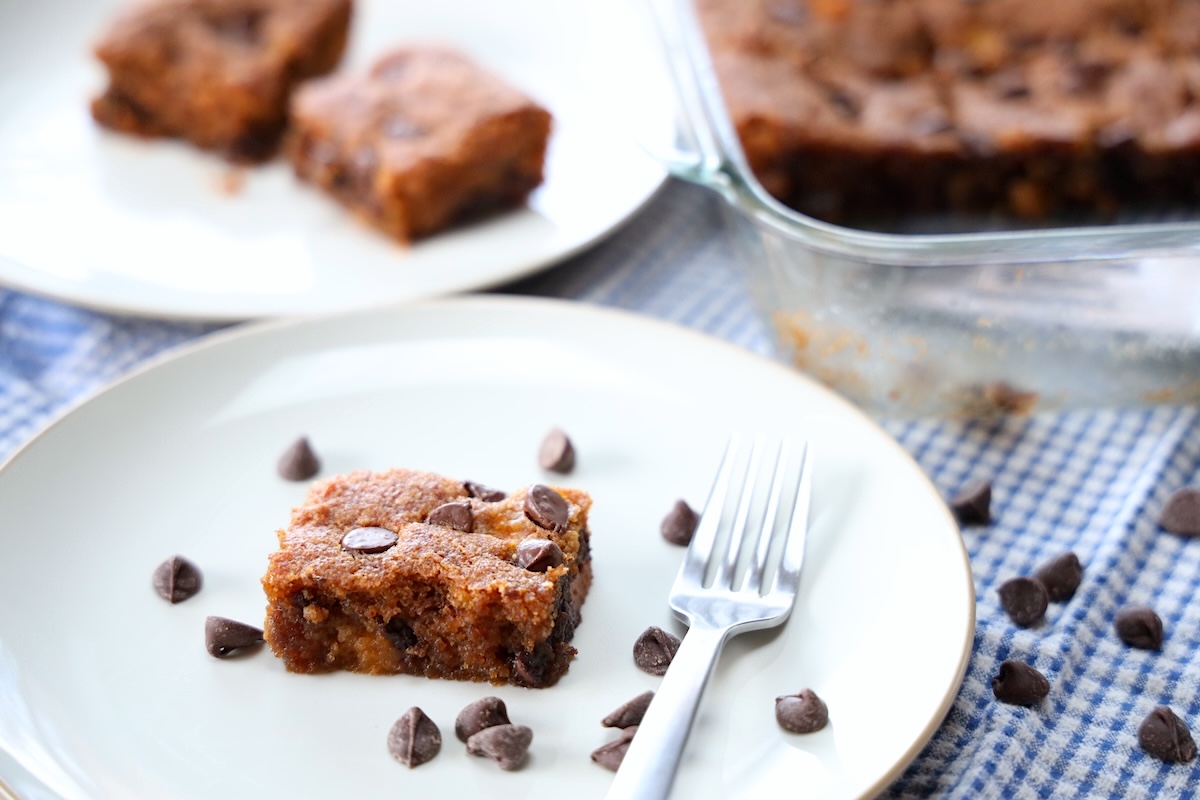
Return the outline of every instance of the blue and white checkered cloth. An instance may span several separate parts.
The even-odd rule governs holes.
[[[999,422],[882,421],[947,495],[978,477],[993,482],[993,524],[963,529],[975,576],[978,621],[972,659],[956,702],[933,739],[885,797],[1018,798],[1192,797],[1200,786],[1200,761],[1171,766],[1143,754],[1137,743],[1137,725],[1154,706],[1168,705],[1200,735],[1200,567],[1200,543],[1164,533],[1154,521],[1170,491],[1200,480],[1200,419],[1195,408],[1160,407],[1051,414]],[[563,297],[632,310],[700,329],[763,354],[773,352],[765,329],[752,308],[722,229],[716,198],[700,190],[672,182],[636,219],[598,247],[545,273],[500,291]],[[114,317],[0,289],[0,459],[10,453],[56,413],[156,354],[211,331],[211,326]],[[1085,565],[1084,581],[1072,601],[1051,605],[1045,624],[1028,630],[1014,627],[998,605],[997,585],[1071,549]],[[1033,709],[997,703],[989,682],[1007,657],[1027,661],[1051,681],[1050,697]],[[1160,653],[1131,649],[1116,639],[1111,622],[1117,609],[1132,603],[1151,605],[1164,621],[1165,643]]]

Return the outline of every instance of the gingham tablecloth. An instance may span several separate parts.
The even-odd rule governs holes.
[[[973,654],[963,686],[941,729],[885,797],[1020,798],[1189,797],[1200,788],[1200,761],[1170,766],[1141,753],[1136,728],[1151,708],[1167,704],[1200,735],[1200,597],[1200,543],[1160,531],[1155,519],[1170,491],[1200,479],[1200,421],[1193,407],[1158,407],[1049,414],[1001,422],[882,421],[947,496],[974,478],[993,482],[993,524],[963,531],[974,573],[978,618]],[[560,297],[629,309],[702,330],[764,354],[773,354],[765,330],[753,311],[722,228],[716,197],[694,187],[671,183],[635,219],[596,248],[534,278],[499,291]],[[116,317],[0,289],[0,458],[5,457],[63,408],[159,352],[208,333],[211,326]],[[1051,604],[1046,623],[1029,631],[1014,627],[999,607],[996,586],[1069,549],[1085,564],[1084,582],[1070,603]],[[1024,660],[1044,673],[1052,685],[1049,697],[1033,710],[995,702],[989,681],[1006,658]],[[1161,653],[1131,649],[1115,638],[1112,619],[1119,608],[1136,603],[1152,606],[1164,620],[1165,642]]]

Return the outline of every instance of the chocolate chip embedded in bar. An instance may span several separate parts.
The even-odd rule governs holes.
[[[439,753],[442,741],[440,729],[420,708],[415,706],[407,710],[394,724],[388,734],[387,744],[389,752],[395,760],[410,768],[414,768],[431,760]]]
[[[208,616],[205,625],[205,638],[207,651],[216,658],[227,658],[239,650],[263,643],[263,630],[254,626],[224,617]]]
[[[282,453],[277,462],[277,470],[280,476],[289,481],[304,481],[313,477],[320,471],[320,462],[315,454],[307,437],[301,436],[296,440]]]
[[[988,525],[991,521],[991,512],[990,508],[992,491],[991,481],[980,479],[971,482],[965,486],[950,499],[949,504],[951,510],[960,525]]]
[[[455,721],[455,733],[457,738],[465,743],[473,735],[486,728],[502,725],[511,724],[509,719],[504,701],[498,697],[488,696],[469,704],[460,711]]]
[[[549,569],[561,565],[564,557],[561,548],[553,542],[545,539],[526,539],[518,543],[515,554],[515,563],[519,566],[532,572],[545,572]]]
[[[565,499],[551,487],[541,484],[535,484],[528,489],[524,504],[525,515],[535,524],[544,529],[559,533],[564,532],[567,528],[569,517],[569,506]]]
[[[654,696],[654,691],[646,691],[623,704],[605,717],[601,723],[604,727],[625,728],[639,725],[643,718]]]
[[[680,498],[675,504],[671,510],[664,518],[660,526],[660,532],[664,539],[673,544],[684,546],[688,545],[693,537],[699,521],[699,514]]]
[[[495,489],[473,481],[466,481],[463,485],[469,496],[479,499],[484,502],[497,502],[503,500],[507,497],[507,493],[501,490]]]
[[[544,438],[539,449],[538,462],[542,469],[562,474],[571,472],[575,464],[575,453],[573,445],[568,436],[560,429],[554,428]]]
[[[593,762],[611,771],[616,772],[620,766],[638,729],[637,725],[622,728],[616,739],[603,745],[592,752],[590,757]]]
[[[1011,705],[1032,706],[1045,698],[1049,692],[1049,684],[1044,675],[1031,666],[1022,662],[1010,659],[1003,662],[1000,666],[998,674],[991,679],[991,687],[997,700]]]
[[[1186,536],[1200,536],[1200,487],[1187,486],[1176,490],[1168,498],[1159,516],[1159,524],[1167,531]]]
[[[680,639],[656,626],[649,626],[636,640],[633,649],[633,655],[635,663],[640,669],[653,675],[660,676],[665,674],[680,645]]]
[[[1168,763],[1184,763],[1192,761],[1197,753],[1196,744],[1186,724],[1168,706],[1159,706],[1149,713],[1140,726],[1138,732],[1139,746],[1149,755]]]
[[[473,755],[486,756],[493,759],[501,769],[508,771],[520,768],[526,759],[528,750],[533,738],[532,730],[528,726],[509,724],[503,724],[484,728],[467,739],[467,751]]]
[[[1020,627],[1031,627],[1042,620],[1048,607],[1049,596],[1044,585],[1037,578],[1017,577],[1004,582],[998,589],[1001,605],[1012,621]]]
[[[1148,650],[1161,650],[1163,641],[1163,624],[1160,617],[1149,607],[1138,605],[1121,608],[1114,617],[1114,628],[1119,638],[1126,644],[1132,647]]]
[[[155,591],[162,597],[173,604],[181,602],[197,594],[202,586],[202,573],[196,565],[182,556],[176,555],[163,562],[155,569],[152,580]]]
[[[1083,568],[1077,556],[1072,552],[1066,552],[1046,562],[1035,571],[1034,575],[1043,585],[1047,591],[1048,599],[1053,602],[1064,602],[1070,600],[1074,595],[1082,580]]]
[[[429,513],[426,521],[430,524],[451,528],[466,533],[472,532],[474,524],[473,510],[469,501],[458,501],[442,504]]]
[[[394,546],[398,540],[397,533],[380,527],[370,526],[355,528],[347,532],[342,539],[342,547],[349,551],[366,554],[376,554],[384,552]]]

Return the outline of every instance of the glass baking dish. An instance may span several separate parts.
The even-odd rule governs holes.
[[[1182,222],[927,235],[870,232],[827,223],[789,209],[769,195],[750,172],[725,107],[691,0],[651,0],[650,7],[673,85],[679,125],[670,153],[653,147],[674,175],[718,192],[754,297],[784,358],[872,413],[885,416],[1022,414],[1050,409],[1200,402],[1200,222]]]

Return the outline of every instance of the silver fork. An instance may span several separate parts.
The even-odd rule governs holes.
[[[771,458],[763,437],[756,437],[739,486],[731,484],[742,446],[738,436],[731,437],[696,531],[669,596],[670,607],[689,627],[623,760],[606,798],[610,800],[642,800],[667,798],[706,686],[725,642],[738,633],[777,626],[787,619],[795,603],[806,541],[811,488],[811,468],[806,445],[794,449],[785,440]],[[762,505],[755,489],[764,466],[770,468],[770,491],[758,525],[747,533],[752,512]],[[727,519],[731,501],[738,503],[732,519]],[[705,577],[714,571],[711,583]]]

